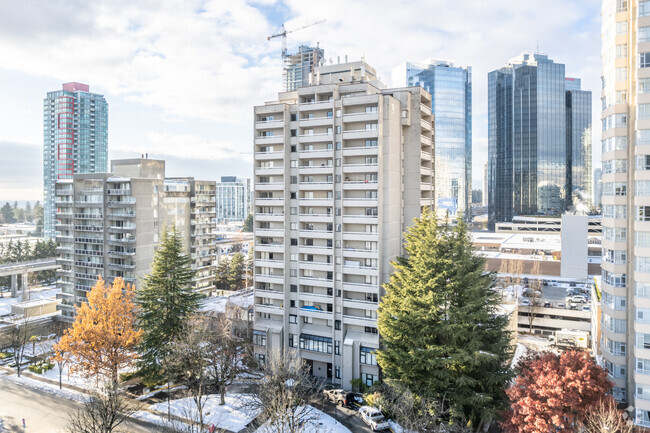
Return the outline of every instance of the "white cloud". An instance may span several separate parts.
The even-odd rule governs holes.
[[[162,157],[169,156],[181,159],[198,159],[214,161],[242,161],[252,163],[252,153],[249,147],[243,148],[229,142],[218,142],[198,136],[189,134],[172,134],[164,132],[149,132],[147,135],[148,142],[143,145],[138,147],[137,151],[143,153],[148,153],[157,157]],[[126,147],[116,147],[115,150],[124,152],[134,150]]]
[[[272,23],[256,6],[266,11],[275,6],[288,8],[291,18],[286,25],[289,30],[324,18],[327,22],[289,34],[288,41],[290,50],[302,43],[313,44],[319,41],[329,59],[348,55],[351,61],[365,55],[366,60],[377,68],[384,81],[389,81],[391,68],[405,61],[416,61],[431,57],[444,58],[473,67],[474,169],[473,176],[477,185],[481,183],[482,165],[487,153],[487,73],[523,51],[533,51],[537,46],[554,60],[567,64],[567,74],[583,78],[583,87],[594,91],[594,126],[598,124],[598,95],[600,71],[599,3],[593,0],[501,1],[466,0],[457,2],[445,0],[414,0],[409,2],[332,0],[325,2],[286,0],[284,6],[273,0],[202,0],[82,1],[54,2],[42,1],[0,3],[0,50],[3,54],[2,68],[51,79],[88,82],[92,90],[105,93],[108,98],[123,97],[132,103],[163,111],[159,131],[148,136],[149,144],[136,141],[139,154],[142,144],[153,153],[162,153],[184,158],[194,158],[187,150],[198,150],[200,159],[242,158],[251,147],[253,106],[274,98],[281,85],[280,39],[267,42],[266,37],[279,29],[279,23]],[[189,134],[170,132],[169,122],[181,123],[198,118],[220,128],[227,140],[194,130]],[[599,128],[594,127],[594,158],[599,161]],[[111,143],[112,148],[136,147],[131,143]],[[133,121],[127,128],[138,128],[137,121]],[[22,140],[13,133],[11,139]]]

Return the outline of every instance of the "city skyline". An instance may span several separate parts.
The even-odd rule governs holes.
[[[567,66],[567,75],[583,77],[583,88],[599,88],[599,5],[586,1],[548,2],[543,5],[520,4],[510,1],[470,8],[436,3],[413,3],[413,9],[435,9],[436,19],[421,17],[404,7],[394,16],[379,13],[383,8],[369,10],[360,3],[324,5],[306,5],[292,1],[255,3],[221,6],[212,3],[190,4],[185,9],[164,5],[147,13],[132,6],[112,9],[80,3],[50,11],[49,6],[16,5],[10,10],[0,5],[0,46],[9,58],[0,71],[0,87],[4,96],[0,110],[14,128],[0,130],[0,148],[5,156],[0,169],[9,175],[0,184],[0,200],[40,199],[41,138],[39,107],[43,92],[69,81],[91,82],[95,91],[104,94],[111,107],[109,158],[137,157],[143,153],[167,160],[170,176],[186,174],[190,166],[199,178],[216,180],[223,174],[252,177],[252,106],[260,100],[271,100],[282,85],[281,46],[280,40],[267,41],[266,37],[277,32],[284,21],[288,30],[325,18],[326,22],[289,35],[288,50],[293,53],[300,44],[321,44],[327,60],[347,57],[352,60],[364,59],[377,67],[380,78],[390,86],[390,69],[405,61],[441,57],[473,68],[473,185],[482,185],[482,166],[487,157],[487,72],[523,51],[541,50]],[[432,36],[427,49],[403,41],[415,40],[424,33]],[[361,46],[350,41],[368,39],[361,34],[374,34],[376,42]],[[49,36],[58,38],[60,48],[51,48],[45,41]],[[161,33],[170,22],[177,22],[176,32]],[[356,17],[365,13],[368,23],[357,22]],[[596,146],[593,160],[600,161],[600,149]],[[594,130],[594,142],[598,142],[600,131]],[[520,32],[516,39],[509,35]]]

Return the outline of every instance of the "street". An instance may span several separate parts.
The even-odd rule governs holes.
[[[370,428],[363,422],[358,414],[358,411],[336,405],[325,399],[323,403],[316,407],[326,413],[349,429],[352,432],[371,432]]]
[[[79,403],[50,394],[15,384],[0,377],[0,417],[4,422],[4,432],[24,432],[53,433],[64,432],[68,419],[68,415],[83,406]],[[131,422],[124,426],[126,431],[138,433],[145,433],[155,431]],[[27,426],[23,430],[22,423],[24,417]]]

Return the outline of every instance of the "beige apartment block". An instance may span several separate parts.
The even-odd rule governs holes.
[[[602,272],[602,313],[601,342],[603,363],[615,385],[613,394],[617,400],[634,407],[636,424],[650,428],[650,2],[635,0],[603,0],[602,5],[602,190],[602,245],[603,249]]]
[[[278,94],[278,100],[255,107],[254,169],[255,301],[254,343],[256,355],[263,363],[271,350],[290,348],[298,351],[311,367],[314,375],[349,389],[351,380],[358,378],[368,385],[380,378],[374,351],[380,346],[376,322],[378,302],[383,294],[382,283],[386,282],[392,270],[390,261],[402,254],[403,232],[421,212],[422,207],[433,207],[433,120],[430,94],[420,87],[388,89],[376,79],[375,70],[362,61],[318,67],[314,72],[313,85]]]
[[[62,290],[59,307],[65,320],[73,320],[76,307],[87,301],[88,292],[100,276],[109,283],[118,276],[128,283],[140,286],[142,278],[149,273],[154,253],[166,224],[174,224],[183,235],[188,253],[192,255],[197,273],[194,284],[198,291],[211,291],[214,287],[214,198],[215,182],[196,181],[191,179],[165,181],[165,161],[143,158],[112,161],[112,173],[75,174],[73,179],[56,181],[57,222],[56,226],[57,262],[60,266],[57,277],[57,284]],[[171,182],[182,183],[185,189],[182,193],[166,191]]]

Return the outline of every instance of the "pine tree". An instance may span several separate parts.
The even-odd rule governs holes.
[[[223,256],[220,260],[219,264],[217,265],[216,274],[216,285],[219,290],[230,290],[229,281],[228,279],[229,275],[230,264],[230,260],[227,256]]]
[[[160,378],[162,373],[161,363],[168,355],[170,351],[170,343],[182,333],[185,322],[198,310],[200,295],[192,291],[191,284],[195,273],[191,268],[192,258],[184,252],[181,235],[172,227],[164,230],[161,242],[154,256],[151,273],[145,278],[137,299],[140,309],[139,323],[144,333],[140,347],[141,357],[139,364],[142,373],[151,378]]]
[[[498,314],[499,294],[492,288],[495,282],[494,275],[485,271],[485,259],[475,254],[466,224],[462,218],[458,218],[456,227],[439,223],[432,211],[426,210],[422,216],[416,219],[405,235],[407,257],[398,258],[393,264],[394,272],[385,286],[386,295],[382,297],[379,309],[378,324],[382,342],[377,358],[385,376],[398,380],[417,394],[437,399],[446,404],[453,421],[466,422],[475,431],[496,418],[498,412],[506,407],[505,389],[511,376],[508,365],[511,355],[507,327],[508,317]]]
[[[230,262],[228,276],[228,283],[232,291],[233,290],[238,290],[242,288],[243,284],[242,280],[244,276],[245,266],[245,256],[240,252],[235,253],[232,258]]]
[[[31,204],[28,200],[26,203],[25,210],[25,217],[26,221],[31,222],[33,221],[33,212]]]
[[[253,232],[253,214],[248,214],[248,215],[244,221],[242,229],[242,232]]]
[[[0,210],[4,223],[11,224],[16,222],[12,206],[8,203],[10,202],[5,202],[5,203]]]

